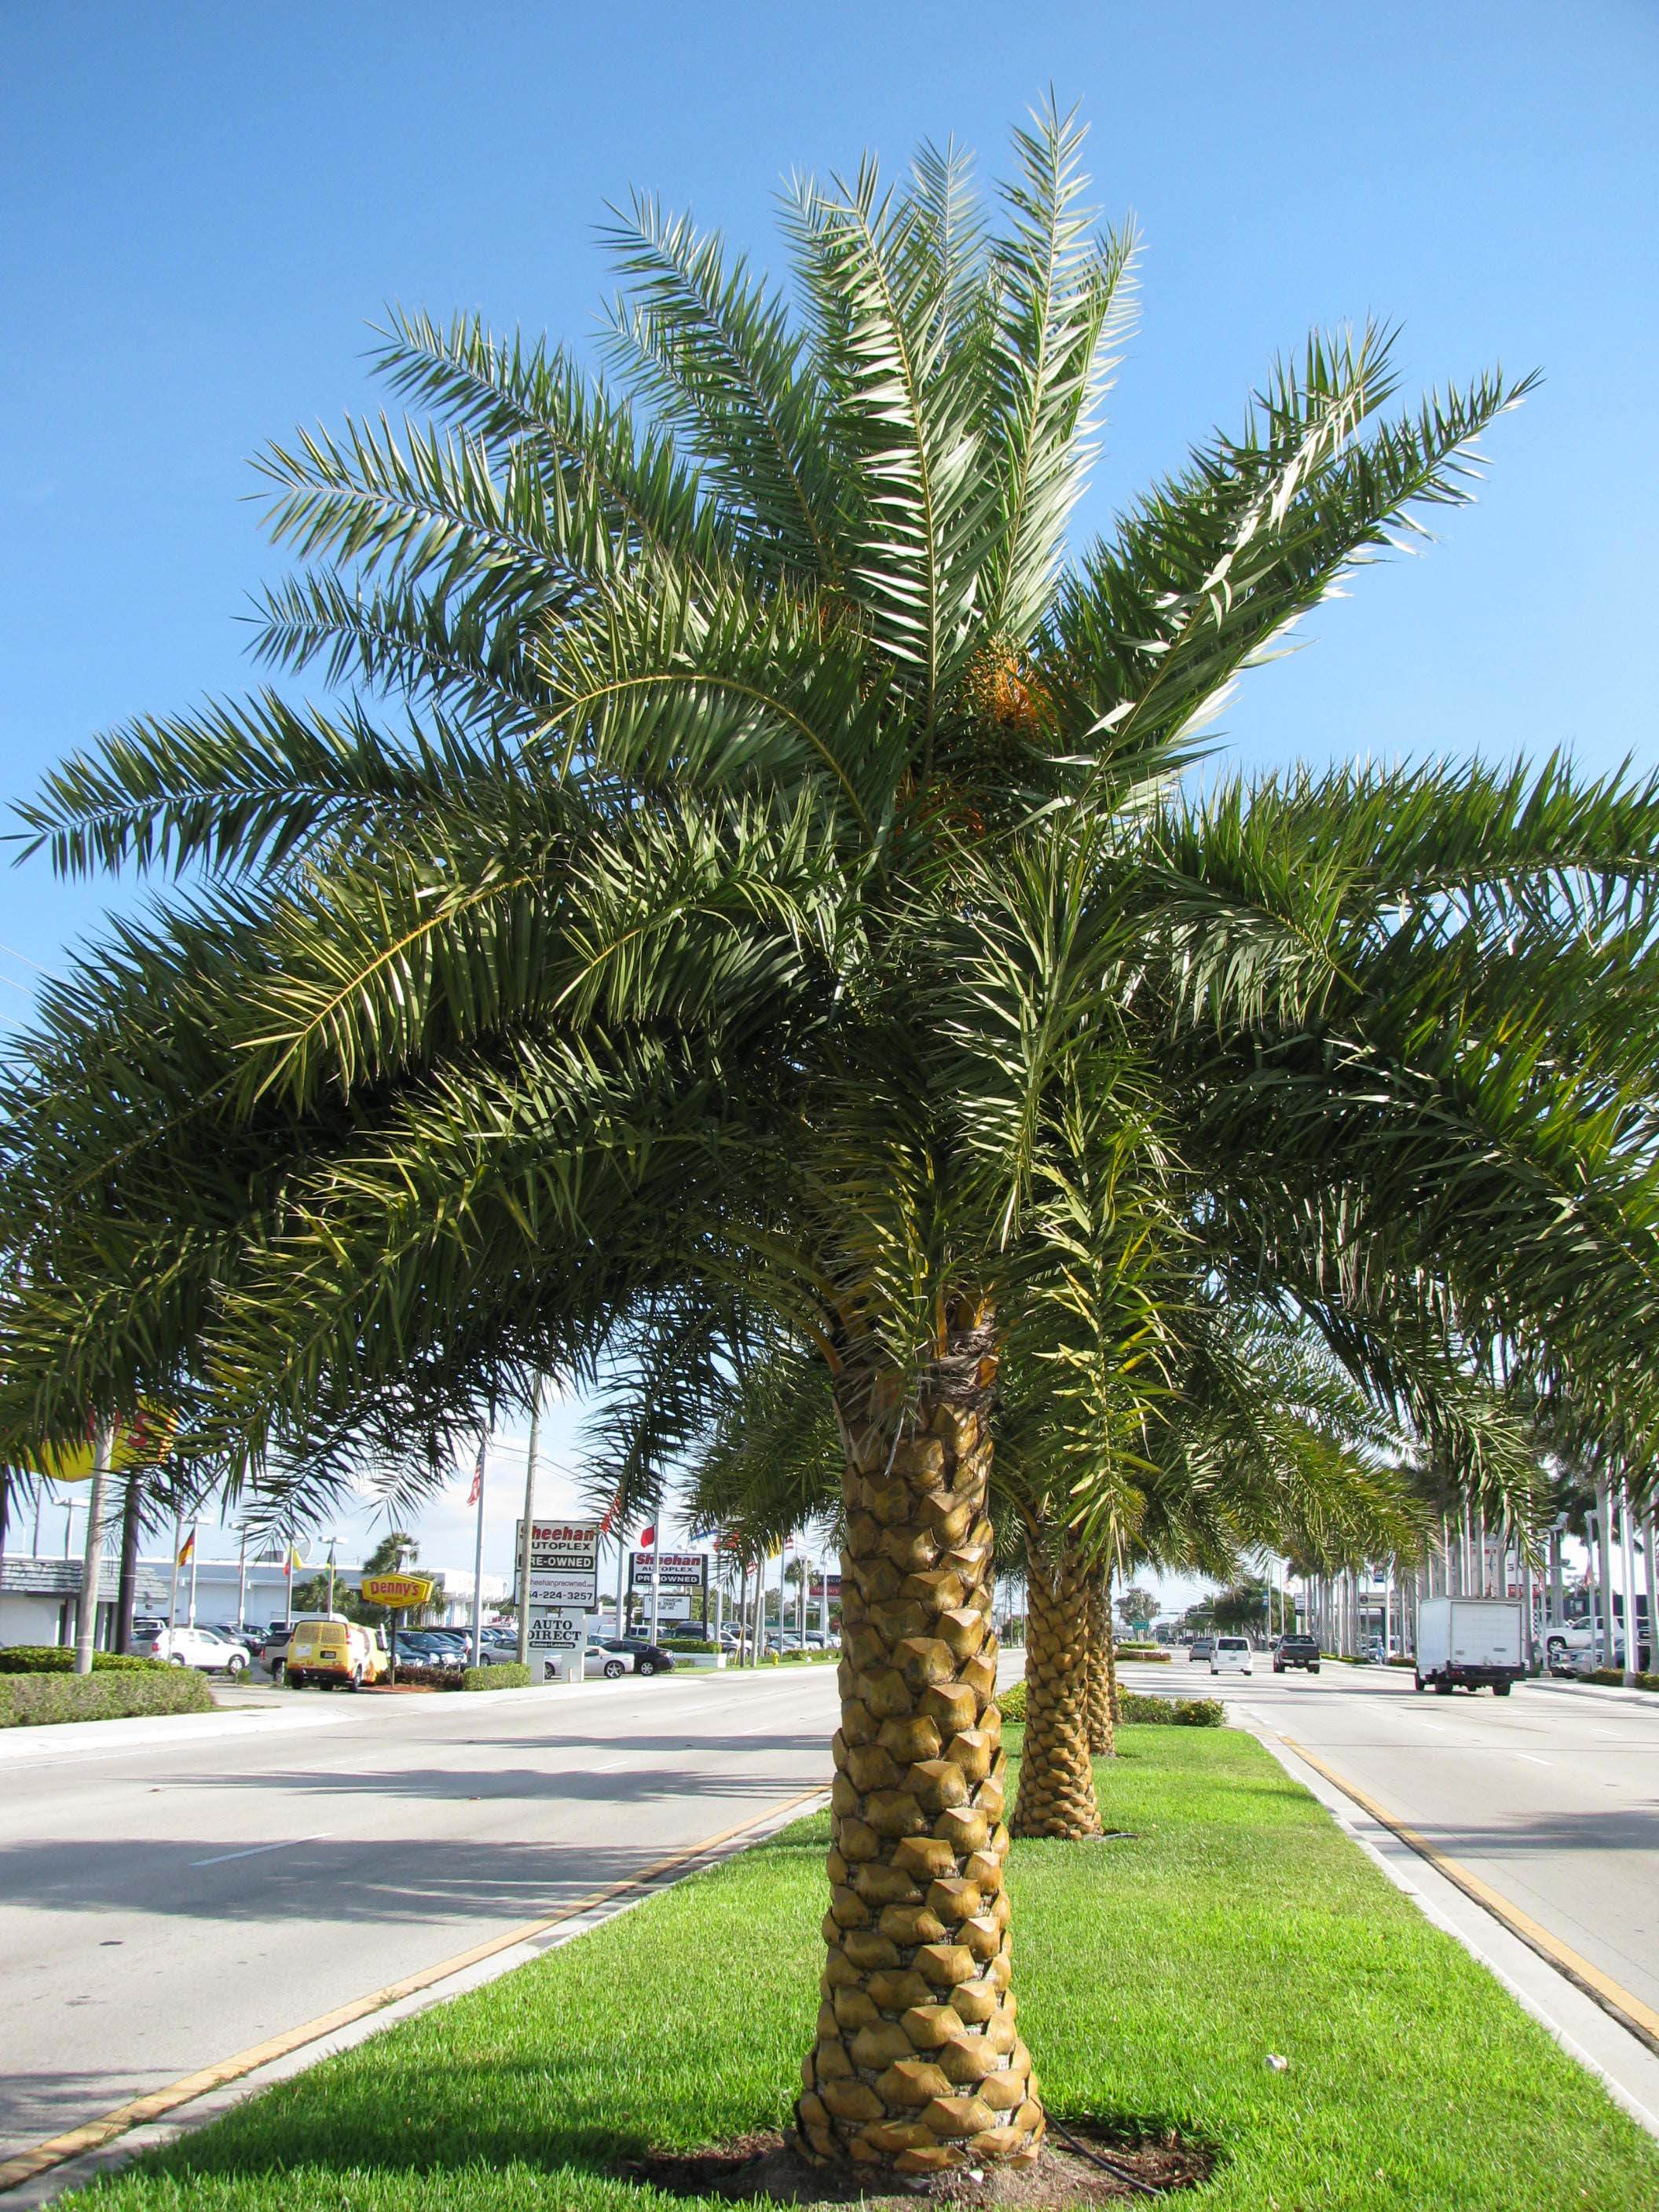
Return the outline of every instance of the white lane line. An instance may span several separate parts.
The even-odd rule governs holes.
[[[1517,1758],[1546,1766],[1552,1766],[1554,1762],[1537,1755],[1516,1751],[1511,1754]]]
[[[191,1868],[203,1868],[291,1847],[313,1840],[324,1839],[332,1832],[318,1832],[313,1834],[217,1855],[195,1862],[188,1863]]]

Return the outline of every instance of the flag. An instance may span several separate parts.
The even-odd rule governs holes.
[[[177,1565],[182,1567],[190,1563],[194,1552],[196,1542],[196,1533],[193,1528],[191,1534],[181,1547],[177,1555]]]
[[[487,1436],[481,1440],[467,1504],[469,1507],[477,1505],[480,1499],[483,1485],[488,1439]]]
[[[641,1532],[639,1540],[641,1548],[650,1548],[655,1545],[657,1534],[657,1527],[653,1524]]]
[[[623,1504],[623,1486],[619,1484],[599,1523],[598,1534],[602,1538],[609,1534],[615,1519]]]
[[[290,1580],[295,1569],[303,1567],[305,1564],[296,1544],[291,1544],[283,1566],[283,1571],[285,1577]]]

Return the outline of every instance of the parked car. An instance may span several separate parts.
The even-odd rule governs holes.
[[[1250,1674],[1253,1670],[1253,1651],[1248,1638],[1241,1635],[1220,1635],[1214,1638],[1209,1664],[1212,1675],[1226,1673]]]
[[[297,1688],[313,1683],[325,1689],[342,1685],[356,1690],[385,1678],[390,1672],[390,1659],[379,1629],[367,1629],[338,1615],[305,1618],[295,1623],[283,1662],[283,1677],[289,1687]]]
[[[141,1656],[164,1659],[174,1665],[238,1676],[246,1671],[251,1657],[246,1646],[205,1628],[185,1626],[171,1628],[163,1624],[157,1632],[142,1640],[135,1638],[135,1650]]]
[[[447,1638],[430,1630],[399,1629],[398,1636],[398,1651],[400,1662],[457,1669],[465,1663],[465,1656]]]
[[[598,1672],[607,1679],[617,1679],[630,1671],[646,1678],[673,1670],[676,1662],[672,1653],[642,1638],[623,1637],[605,1639],[587,1649],[584,1670]]]
[[[1209,1661],[1212,1654],[1214,1638],[1208,1636],[1199,1636],[1194,1638],[1189,1649],[1189,1663]]]
[[[1273,1672],[1280,1674],[1293,1667],[1316,1674],[1319,1673],[1322,1654],[1318,1639],[1310,1635],[1287,1632],[1280,1637],[1273,1648]]]
[[[289,1624],[279,1623],[271,1625],[259,1632],[257,1640],[250,1645],[253,1657],[270,1669],[274,1680],[279,1674],[286,1647],[291,1638],[292,1629]]]

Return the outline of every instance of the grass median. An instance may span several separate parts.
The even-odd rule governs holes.
[[[1219,2163],[1206,2186],[1169,2201],[1210,2212],[1650,2212],[1659,2201],[1659,2150],[1457,1945],[1431,1927],[1248,1735],[1158,1727],[1124,1729],[1120,1758],[1099,1769],[1105,1811],[1130,1838],[1084,1845],[1018,1843],[1011,1859],[1021,2016],[1053,2112],[1119,2117],[1210,2144]],[[785,2121],[816,2006],[826,1820],[820,1816],[669,1892],[479,1992],[441,2006],[246,2103],[217,2123],[64,2204],[88,2212],[616,2212],[667,2201],[611,2174],[615,2162],[652,2147],[692,2148]]]

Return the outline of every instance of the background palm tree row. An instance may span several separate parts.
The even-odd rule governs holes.
[[[797,2122],[810,2154],[915,2172],[1036,2155],[1044,2118],[1013,2005],[992,1595],[999,1437],[1034,1571],[1063,1586],[1060,1636],[1123,1544],[1244,1511],[1250,1480],[1322,1502],[1364,1492],[1367,1466],[1320,1413],[1341,1376],[1373,1419],[1451,1438],[1499,1486],[1509,1463],[1471,1405],[1510,1368],[1591,1405],[1610,1439],[1647,1434],[1655,1282],[1649,896],[1659,822],[1650,786],[1440,767],[1230,786],[1189,802],[1178,784],[1228,686],[1360,561],[1468,490],[1474,438],[1525,389],[1493,378],[1396,413],[1387,337],[1315,340],[1267,380],[1240,433],[1214,437],[1069,567],[1064,543],[1132,296],[1133,240],[1093,228],[1073,122],[1048,112],[1017,137],[1012,176],[988,216],[959,158],[924,151],[909,178],[801,185],[785,205],[792,296],[647,201],[612,223],[625,289],[608,332],[609,387],[542,344],[393,315],[380,367],[432,422],[308,434],[264,456],[272,531],[306,564],[262,602],[258,650],[346,691],[329,707],[254,697],[130,725],[61,769],[24,816],[59,866],[188,871],[192,889],[118,929],[50,994],[8,1085],[1,1436],[38,1441],[152,1396],[180,1408],[185,1449],[286,1515],[373,1467],[400,1498],[437,1479],[483,1406],[650,1358],[768,1377],[798,1437],[833,1436],[844,1526],[842,1686],[824,1986]],[[1067,1820],[1089,1820],[1068,1670],[1033,1656],[1033,1772],[1078,1778]],[[1267,1398],[1247,1346],[1272,1327],[1301,1380]],[[636,1425],[627,1447],[647,1476],[676,1440],[672,1411]],[[1255,1409],[1239,1450],[1221,1449],[1226,1401]]]

